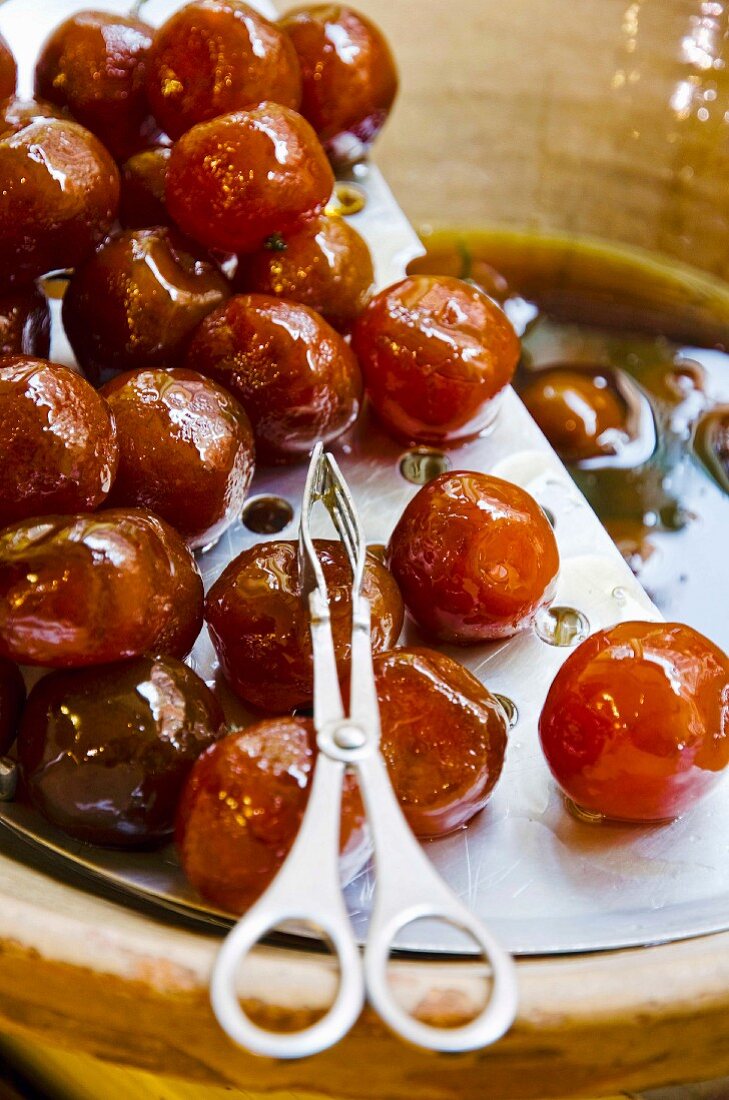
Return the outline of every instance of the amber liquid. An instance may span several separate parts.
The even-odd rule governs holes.
[[[652,599],[669,619],[688,622],[729,650],[729,287],[698,272],[640,252],[580,239],[484,230],[460,230],[423,236],[427,254],[411,263],[410,271],[449,274],[472,280],[502,302],[522,334],[523,357],[514,383]],[[575,432],[575,423],[604,426],[598,447],[584,454],[586,432]],[[572,378],[568,402],[547,407],[543,399]]]

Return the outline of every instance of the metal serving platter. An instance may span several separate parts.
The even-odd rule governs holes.
[[[572,647],[555,643],[554,618],[547,614],[533,631],[509,641],[462,649],[444,647],[494,690],[512,701],[519,716],[511,731],[504,773],[488,807],[464,831],[428,844],[428,852],[444,878],[514,953],[543,954],[614,949],[700,935],[729,927],[729,779],[690,813],[670,825],[645,827],[595,825],[580,821],[568,812],[548,773],[537,743],[537,721],[548,686]],[[486,471],[512,480],[530,491],[553,519],[562,559],[555,606],[573,610],[566,619],[589,632],[628,619],[661,618],[514,392],[507,391],[493,431],[447,455],[451,467]],[[81,872],[87,880],[182,915],[209,929],[229,925],[230,917],[207,907],[186,884],[172,848],[146,853],[116,853],[70,841],[23,804],[0,804],[0,822],[15,835],[5,846],[30,858],[41,852],[57,872]],[[403,475],[417,462],[366,416],[335,450],[359,507],[369,542],[385,543],[403,508],[419,487]],[[421,246],[376,169],[362,166],[352,178],[366,199],[363,211],[351,218],[373,250],[379,286],[396,280]],[[277,497],[290,505],[289,523],[276,535],[254,534],[240,521],[198,560],[208,586],[236,553],[266,538],[295,538],[305,471],[304,467],[258,471],[251,495]],[[28,66],[48,28],[80,5],[56,0],[29,6],[25,0],[12,0],[0,9],[0,28]],[[465,946],[440,925],[412,924],[396,945],[407,951],[462,952]],[[364,934],[374,885],[372,868],[348,869],[347,899],[358,934]],[[252,720],[222,685],[206,633],[194,648],[190,663],[210,683],[218,683],[232,723]],[[144,16],[158,20],[178,5],[150,0]],[[56,327],[53,356],[67,360],[71,353]],[[402,641],[421,642],[414,625],[408,623]],[[521,325],[529,309],[515,305],[515,322]],[[104,6],[124,11],[123,3]]]

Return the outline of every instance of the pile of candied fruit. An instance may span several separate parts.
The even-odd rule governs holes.
[[[366,157],[396,98],[397,72],[386,40],[369,19],[342,4],[303,5],[272,23],[240,0],[193,0],[155,30],[139,18],[84,10],[56,27],[36,60],[34,100],[16,98],[16,64],[0,37],[0,751],[16,753],[24,797],[54,825],[84,842],[121,848],[154,846],[176,836],[185,873],[206,899],[231,912],[243,911],[263,891],[291,847],[307,801],[317,749],[312,718],[312,648],[294,541],[266,540],[237,556],[205,595],[196,557],[239,518],[256,466],[305,461],[318,441],[332,444],[370,414],[398,441],[449,447],[489,429],[520,358],[519,340],[499,304],[477,284],[416,274],[375,294],[372,259],[364,240],[331,206],[336,172]],[[454,658],[428,646],[398,647],[406,611],[433,645],[470,646],[526,632],[555,594],[560,558],[548,517],[524,489],[486,473],[461,470],[429,480],[405,508],[384,553],[369,553],[363,586],[372,608],[375,676],[382,717],[382,751],[404,813],[417,836],[432,839],[462,827],[485,806],[505,766],[508,719],[502,702]],[[715,780],[729,759],[729,667],[726,656],[688,626],[629,623],[593,635],[570,656],[550,688],[539,733],[549,767],[567,795],[584,810],[619,820],[658,821],[680,813]],[[330,595],[338,667],[345,687],[350,659],[351,575],[341,544],[324,540],[317,546]],[[259,720],[230,732],[215,693],[184,661],[205,625],[228,685]],[[366,853],[364,813],[355,779],[347,777],[340,843],[346,857]],[[52,362],[49,297],[63,286],[62,323],[79,367]],[[36,671],[28,697],[19,665]]]

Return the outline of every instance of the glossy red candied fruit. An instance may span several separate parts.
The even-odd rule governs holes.
[[[119,161],[125,159],[152,140],[159,131],[150,111],[145,90],[145,65],[154,32],[149,25],[136,18],[106,12],[86,10],[78,12],[57,26],[42,46],[35,68],[35,93],[39,97],[68,109],[76,120],[93,132]]]
[[[147,80],[148,98],[157,119],[171,138],[178,138],[197,123],[269,100],[297,110],[301,97],[301,80],[297,56],[289,39],[280,29],[241,0],[195,0],[173,14],[156,32],[149,60]]]
[[[174,145],[168,168],[166,199],[171,215],[183,231],[207,247],[230,252],[248,252],[260,248],[273,233],[288,234],[321,210],[331,196],[335,179],[325,155],[310,125],[297,113],[276,103],[263,103],[254,108],[227,114],[194,126]]]
[[[381,747],[396,795],[414,833],[421,837],[439,837],[464,826],[487,802],[501,774],[507,745],[507,718],[499,702],[467,669],[446,655],[424,648],[401,648],[377,655],[374,666],[382,729]]]
[[[616,454],[629,439],[627,402],[609,380],[610,372],[600,368],[570,367],[550,367],[537,371],[519,387],[519,394],[531,415],[557,452],[565,461],[575,463]]]
[[[119,175],[114,161],[95,136],[78,124],[59,119],[40,119],[15,132],[0,136],[0,255],[0,287],[32,282],[37,277],[50,272],[75,267],[85,259],[109,230],[117,214],[119,198]]]
[[[256,252],[240,258],[235,283],[238,290],[276,296],[298,302],[316,311],[337,330],[347,332],[370,299],[374,286],[374,269],[368,246],[363,239],[345,219],[337,216],[319,215],[293,234],[272,239]]]
[[[581,809],[615,820],[645,822],[670,820],[686,811],[717,782],[729,761],[729,659],[717,646],[689,626],[673,623],[626,622],[592,635],[569,656],[552,683],[543,708],[539,726],[541,744],[552,774],[569,798]]]
[[[359,318],[353,331],[353,347],[359,359],[370,401],[388,431],[407,441],[444,445],[475,437],[492,423],[499,405],[493,400],[512,379],[520,353],[520,342],[503,310],[478,288],[455,278],[419,275],[409,277],[375,295]]]
[[[190,251],[191,245],[170,228],[159,228],[122,232],[112,237],[76,271],[65,294],[62,313],[65,330],[77,358],[87,375],[95,381],[106,374],[137,369],[170,368],[181,365],[190,337],[201,320],[229,296],[228,282],[212,261]]]
[[[161,520],[138,509],[110,509],[94,515],[56,516],[25,521],[0,531],[0,655],[24,664],[63,668],[108,663],[150,652],[182,657],[190,651],[202,626],[203,584],[192,554],[175,531]]]
[[[0,103],[0,136],[11,133],[17,132],[33,122],[51,119],[63,119],[68,117],[63,109],[45,101],[12,96]]]
[[[227,567],[207,594],[205,611],[210,634],[225,675],[235,692],[246,702],[261,711],[281,714],[312,704],[313,671],[309,613],[301,595],[296,542],[279,540],[258,544],[239,555]],[[343,547],[337,541],[315,540],[329,592],[335,648],[340,675],[347,676],[350,659],[351,627],[351,573]],[[403,624],[403,604],[395,582],[385,567],[372,554],[367,556],[363,592],[371,603],[373,652],[382,652],[396,643]]]
[[[329,443],[344,433],[356,420],[361,403],[361,377],[356,359],[345,340],[316,313],[303,305],[263,295],[238,295],[204,319],[190,343],[186,365],[210,377],[231,391],[245,407],[253,426],[258,457],[263,462],[284,462],[307,457],[318,440]]]
[[[440,475],[424,486],[408,504],[394,530],[388,546],[388,562],[410,613],[428,634],[442,641],[466,644],[510,636],[529,627],[539,609],[553,598],[559,566],[559,553],[552,528],[540,506],[524,489],[499,478],[476,472],[456,471]]]
[[[0,755],[5,754],[13,744],[25,702],[26,692],[24,681],[19,669],[15,663],[0,657]]]
[[[68,367],[24,356],[0,358],[0,437],[3,441],[4,459],[0,467],[0,526],[52,513],[92,511],[101,505],[108,496],[117,468],[119,453],[114,421],[107,403],[85,379]]]
[[[0,33],[0,99],[4,99],[13,95],[16,89],[17,73],[17,65],[13,54],[5,38]]]
[[[260,896],[280,868],[296,837],[308,800],[317,749],[312,721],[302,717],[268,719],[227,736],[199,757],[182,794],[177,819],[176,838],[183,868],[191,884],[212,904],[230,913],[243,913]],[[341,844],[344,877],[349,878],[360,867],[367,853],[363,808],[354,776],[346,776],[343,790]]]
[[[123,164],[121,170],[121,193],[119,219],[123,227],[130,229],[141,229],[169,225],[170,219],[165,202],[166,173],[171,151],[170,147],[159,145],[137,152]]]
[[[223,714],[219,703],[205,683],[187,666],[173,658],[143,656],[128,661],[86,669],[58,672],[41,679],[30,692],[18,739],[18,754],[24,786],[36,808],[51,822],[75,838],[95,844],[125,848],[147,846],[164,841],[173,830],[178,799],[195,759],[223,734]]]
[[[394,59],[383,33],[364,15],[344,5],[325,3],[298,7],[282,17],[280,24],[289,35],[298,56],[302,74],[303,90],[301,110],[317,132],[328,153],[336,162],[349,163],[363,157],[386,121],[398,90],[398,76]]]
[[[220,386],[192,370],[178,369],[129,372],[108,382],[102,390],[115,419],[119,443],[119,466],[109,503],[147,508],[176,528],[191,548],[203,547],[218,538],[240,513],[254,471],[254,443],[249,419],[236,399]]]
[[[0,356],[17,355],[25,355],[46,358],[50,350],[50,335],[51,321],[49,305],[44,295],[34,284],[0,295]]]

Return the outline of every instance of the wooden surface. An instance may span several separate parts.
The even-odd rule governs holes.
[[[358,0],[390,33],[403,68],[402,100],[380,146],[379,158],[405,208],[417,222],[489,222],[594,233],[669,252],[720,274],[729,271],[729,145],[722,130],[729,70],[714,66],[728,18],[724,8],[695,0],[521,0]],[[494,1049],[460,1058],[437,1058],[402,1047],[367,1012],[345,1043],[314,1060],[278,1065],[252,1059],[230,1045],[214,1024],[207,1000],[207,982],[217,940],[174,929],[50,879],[0,856],[0,1031],[196,1082],[273,1094],[282,1090],[344,1098],[454,1100],[603,1094],[729,1074],[729,934],[639,951],[519,963],[521,1010],[515,1029]],[[269,1019],[302,1024],[325,1004],[336,979],[321,956],[259,950],[247,981],[247,996],[270,1004]],[[482,977],[476,965],[398,963],[394,970],[397,988],[411,1009],[428,1020],[457,1019],[481,993]]]
[[[403,1047],[367,1012],[351,1036],[329,1053],[301,1062],[277,1064],[251,1058],[233,1047],[218,1030],[207,1002],[207,981],[218,940],[169,927],[75,890],[0,857],[4,897],[0,913],[0,1030],[190,1081],[265,1091],[296,1089],[339,1098],[406,1098],[418,1093],[430,1100],[590,1095],[729,1074],[729,934],[640,951],[519,963],[521,1012],[514,1030],[494,1049],[462,1057],[439,1058]],[[302,953],[261,949],[246,978],[249,1003],[265,999],[272,1007],[267,1018],[282,1024],[303,1023],[325,1005],[335,978],[325,960]],[[398,990],[409,1006],[427,1020],[457,1019],[482,994],[481,971],[475,964],[401,964],[393,968]]]

